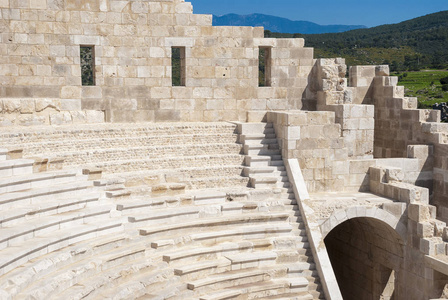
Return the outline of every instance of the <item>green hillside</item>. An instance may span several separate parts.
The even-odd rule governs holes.
[[[393,71],[419,70],[425,68],[443,69],[448,67],[448,11],[443,11],[396,24],[379,26],[374,28],[353,30],[347,32],[339,33],[304,35],[299,33],[295,34],[288,34],[265,32],[265,37],[305,37],[306,46],[315,48],[315,58],[326,57],[345,57],[348,65],[373,64],[390,64]]]

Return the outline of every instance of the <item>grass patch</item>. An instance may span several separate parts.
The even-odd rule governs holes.
[[[422,70],[424,71],[413,72],[395,73],[391,74],[399,77],[399,83],[397,84],[405,87],[405,97],[418,97],[419,108],[431,108],[434,103],[448,102],[448,91],[443,91],[440,79],[448,76],[448,71],[444,70]]]

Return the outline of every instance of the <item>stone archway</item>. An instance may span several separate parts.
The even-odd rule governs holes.
[[[345,300],[356,299],[371,299],[398,300],[403,293],[402,289],[404,257],[404,240],[396,230],[381,220],[370,217],[357,217],[344,221],[331,230],[326,236],[324,240],[342,295]]]

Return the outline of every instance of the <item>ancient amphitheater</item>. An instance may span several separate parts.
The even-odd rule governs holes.
[[[417,99],[404,97],[404,90],[389,73],[388,66],[356,66],[348,70],[343,59],[313,59],[313,48],[306,48],[304,39],[265,39],[262,28],[236,27],[213,27],[211,15],[193,15],[191,4],[180,0],[0,0],[0,299],[332,299],[358,299],[411,300],[448,299],[448,124],[440,123],[440,111],[417,110]],[[84,84],[87,74],[81,70],[83,50],[93,57],[91,83]],[[260,60],[264,65],[264,72],[259,72]]]

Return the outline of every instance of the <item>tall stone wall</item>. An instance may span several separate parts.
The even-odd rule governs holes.
[[[72,0],[24,1],[2,0],[0,7],[0,125],[58,124],[84,122],[191,121],[246,120],[246,111],[252,110],[302,109],[302,100],[314,99],[315,95],[309,77],[314,64],[312,48],[304,48],[304,39],[264,39],[263,28],[241,27],[212,27],[212,15],[193,15],[192,4],[179,0],[150,1],[86,0]],[[95,63],[95,86],[81,86],[80,49],[81,45],[94,47]],[[185,86],[172,86],[171,47],[183,47],[185,52]],[[259,47],[270,48],[270,87],[258,87]]]

